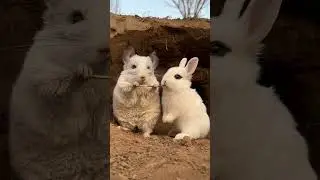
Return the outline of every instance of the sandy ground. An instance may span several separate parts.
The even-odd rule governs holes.
[[[210,177],[210,139],[202,139],[194,140],[186,139],[178,141],[175,140],[171,137],[162,135],[153,135],[149,138],[144,138],[142,134],[125,131],[119,128],[115,124],[110,124],[110,156],[111,154],[110,162],[111,166],[110,170],[111,174],[111,180],[123,180],[127,179],[148,180],[208,180]]]

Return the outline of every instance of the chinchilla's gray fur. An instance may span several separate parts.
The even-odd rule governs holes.
[[[108,171],[104,166],[106,151],[108,127],[106,123],[107,119],[107,81],[87,78],[93,73],[102,75],[107,72],[107,61],[109,33],[108,29],[109,23],[109,2],[105,0],[46,0],[47,9],[44,14],[44,26],[35,36],[33,45],[27,54],[22,70],[14,85],[11,99],[10,112],[10,137],[9,141],[11,164],[14,172],[20,179],[29,180],[64,179],[70,180],[77,179],[106,179]]]

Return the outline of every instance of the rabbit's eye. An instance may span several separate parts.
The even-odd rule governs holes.
[[[177,74],[173,77],[176,79],[181,79],[183,77],[181,75]]]
[[[70,22],[73,24],[77,23],[84,20],[85,19],[84,15],[81,11],[77,10],[76,10],[72,12],[70,16]]]
[[[220,41],[212,41],[211,44],[211,55],[215,56],[219,56],[222,57],[226,55],[228,53],[232,51],[232,50],[223,43]]]
[[[131,68],[134,69],[136,68],[136,65],[132,65]]]
[[[147,69],[150,69],[150,66],[147,66]]]

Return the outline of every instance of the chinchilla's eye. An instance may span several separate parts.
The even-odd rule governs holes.
[[[147,66],[147,69],[150,69],[150,66]]]
[[[228,53],[232,51],[229,47],[226,46],[223,42],[219,41],[212,41],[211,44],[211,55],[215,56],[219,56],[222,57],[226,55]]]
[[[132,65],[131,68],[134,69],[136,68],[136,65]]]
[[[181,79],[183,77],[181,75],[177,74],[173,77],[176,79]]]
[[[83,13],[79,10],[75,10],[70,14],[69,21],[73,24],[75,24],[79,22],[84,20],[85,18]]]

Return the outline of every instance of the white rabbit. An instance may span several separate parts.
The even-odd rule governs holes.
[[[109,3],[105,0],[45,0],[47,7],[43,17],[45,26],[34,36],[34,43],[27,54],[20,74],[15,83],[13,88],[10,107],[10,133],[9,140],[11,163],[14,172],[22,179],[28,180],[49,179],[73,179],[77,177],[95,179],[94,173],[106,177],[108,175],[101,175],[105,169],[103,165],[105,154],[107,130],[106,122],[107,118],[106,110],[107,102],[107,83],[87,78],[92,74],[105,74],[107,69],[108,41],[109,37],[108,28],[109,23],[108,12]],[[87,173],[86,177],[82,173]]]
[[[214,165],[213,169],[214,173],[219,179],[230,180],[317,180],[316,175],[308,159],[308,151],[305,141],[296,128],[296,124],[292,116],[288,110],[274,93],[273,89],[260,86],[256,83],[259,72],[259,67],[256,56],[260,53],[262,46],[261,42],[269,32],[278,15],[281,4],[281,0],[252,0],[247,7],[246,11],[239,18],[239,15],[245,0],[227,0],[220,16],[213,18],[212,23],[211,41],[212,45],[211,68],[211,75],[210,79],[215,98],[212,101],[212,111],[215,117],[215,123],[213,131],[213,161]]]
[[[161,108],[159,90],[159,83],[154,73],[159,61],[155,51],[148,56],[140,56],[136,54],[134,48],[131,46],[124,51],[123,58],[124,66],[113,92],[113,113],[120,125],[125,128],[132,130],[137,128],[143,131],[143,137],[149,137],[153,130],[161,114]]]
[[[163,87],[162,98],[162,102],[163,116],[162,121],[165,123],[175,123],[177,129],[182,131],[176,135],[174,139],[182,139],[186,136],[193,139],[204,138],[209,133],[210,127],[210,120],[207,111],[206,107],[203,102],[202,99],[196,91],[196,90],[191,88],[191,83],[192,75],[195,71],[198,64],[198,59],[199,58],[195,57],[190,59],[186,66],[187,58],[183,58],[180,62],[179,67],[172,67],[165,73],[161,82],[161,86]]]

